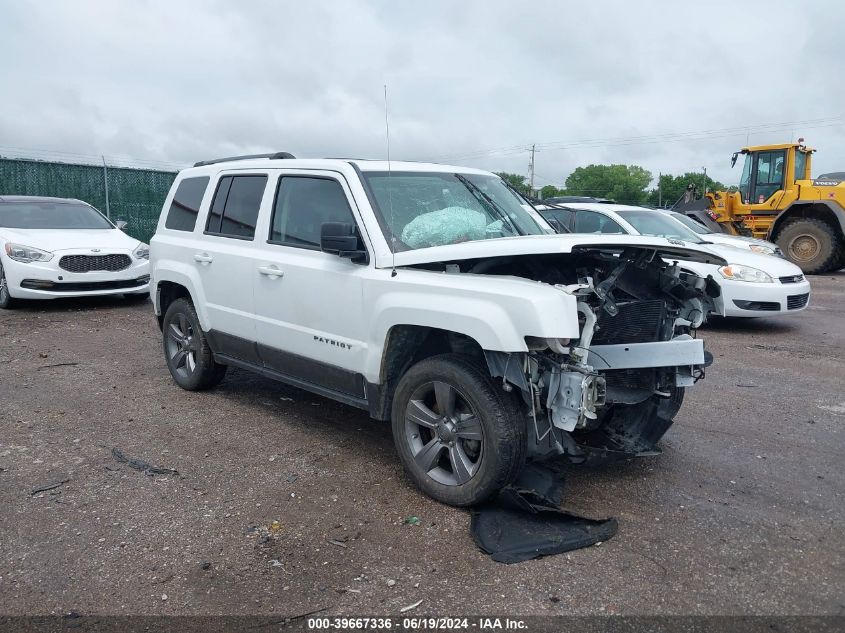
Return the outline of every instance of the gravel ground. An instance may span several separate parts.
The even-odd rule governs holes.
[[[845,476],[842,468],[845,451],[845,272],[813,278],[812,306],[800,316],[716,323],[701,332],[716,360],[705,381],[691,391],[658,457],[594,469],[569,469],[566,507],[594,517],[616,516],[620,525],[617,537],[599,546],[516,565],[499,565],[477,551],[470,537],[468,512],[443,506],[415,491],[402,476],[387,425],[370,421],[363,412],[239,371],[231,371],[220,388],[208,393],[187,393],[173,384],[163,363],[159,333],[149,304],[127,305],[118,299],[30,304],[0,316],[0,613],[11,615],[63,613],[138,614],[296,614],[326,608],[326,614],[388,614],[422,599],[414,614],[845,614]],[[180,474],[149,476],[114,459],[112,448]],[[65,481],[56,488],[33,494],[34,489]],[[403,523],[412,514],[421,524]]]

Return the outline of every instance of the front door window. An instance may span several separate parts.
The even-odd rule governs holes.
[[[751,177],[754,158],[754,154],[746,154],[742,174],[739,185],[739,191],[741,195],[742,201],[746,204],[750,203],[751,189]]]
[[[785,150],[758,152],[755,174],[755,187],[751,200],[752,204],[762,204],[775,193],[783,188],[783,184],[785,161]]]

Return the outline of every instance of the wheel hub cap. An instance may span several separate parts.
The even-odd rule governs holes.
[[[812,235],[802,235],[794,239],[790,245],[790,251],[796,260],[806,261],[810,260],[817,256],[820,249],[819,243]]]
[[[436,431],[440,441],[446,444],[450,444],[454,443],[456,436],[454,430],[455,426],[453,421],[449,420],[445,420],[439,424]]]

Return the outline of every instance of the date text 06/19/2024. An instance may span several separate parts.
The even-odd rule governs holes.
[[[433,630],[527,630],[527,624],[524,620],[518,619],[494,617],[480,617],[476,618],[458,617],[404,617],[400,618],[382,617],[346,617],[322,618],[316,617],[307,619],[307,629],[312,630],[338,630],[342,631],[361,630],[389,630],[393,629],[408,631]]]

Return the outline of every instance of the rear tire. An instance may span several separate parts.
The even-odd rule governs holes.
[[[802,218],[790,221],[780,232],[777,238],[777,243],[788,260],[799,266],[805,274],[819,274],[835,270],[843,260],[843,251],[845,247],[842,236],[826,222],[812,218]]]
[[[171,303],[164,316],[162,329],[163,335],[163,347],[166,363],[175,382],[184,389],[191,391],[205,390],[217,385],[224,377],[227,367],[214,361],[213,353],[201,328],[198,316],[192,303],[186,299],[180,298]]]
[[[455,506],[469,506],[485,501],[515,479],[524,466],[527,445],[525,415],[515,395],[503,391],[472,357],[456,354],[444,354],[424,360],[410,368],[400,380],[396,388],[392,409],[392,430],[397,452],[411,480],[424,492],[438,501]]]
[[[15,301],[9,293],[8,286],[2,263],[0,263],[0,309],[11,309],[15,307]]]

